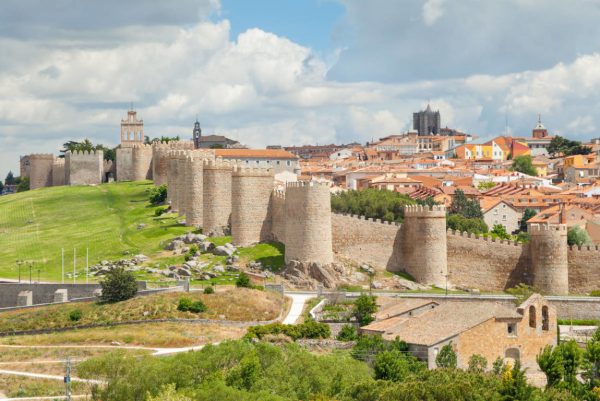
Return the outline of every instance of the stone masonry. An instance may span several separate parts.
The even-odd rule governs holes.
[[[204,189],[203,204],[203,230],[205,234],[222,235],[228,232],[231,217],[232,163],[228,161],[218,160],[208,160],[204,162],[203,171],[203,185]]]

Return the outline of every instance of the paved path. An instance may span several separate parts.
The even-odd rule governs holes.
[[[293,293],[286,293],[285,295],[292,298],[292,304],[289,312],[287,316],[283,319],[283,324],[294,324],[301,317],[305,304],[307,300],[316,296],[316,293],[302,293],[297,292]]]
[[[12,375],[29,377],[33,378],[37,378],[63,381],[64,377],[63,376],[35,373],[19,371],[5,370],[0,369],[0,374]],[[104,383],[103,381],[90,379],[83,379],[75,377],[71,377],[71,382],[80,382],[94,384],[100,384]]]

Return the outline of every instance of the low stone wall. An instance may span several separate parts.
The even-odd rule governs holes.
[[[67,289],[68,300],[83,298],[94,298],[94,291],[101,288],[99,284],[85,284],[35,283],[31,284],[27,283],[0,283],[0,308],[18,307],[18,294],[23,291],[31,291],[33,296],[32,301],[33,305],[44,304],[49,304],[54,302],[54,293],[60,289]],[[142,281],[138,283],[138,291],[146,290],[146,282]]]

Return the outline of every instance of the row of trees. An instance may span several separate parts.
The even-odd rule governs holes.
[[[94,144],[87,138],[80,142],[71,140],[63,144],[63,148],[59,157],[64,157],[64,154],[68,151],[74,152],[77,151],[81,152],[85,151],[89,152],[96,151],[103,151],[104,155],[104,160],[116,161],[116,151],[118,147],[113,148],[109,148],[101,144]]]
[[[561,154],[565,156],[581,154],[579,155],[586,155],[592,152],[591,148],[583,145],[579,141],[575,141],[559,136],[555,136],[552,140],[547,150],[552,156],[556,156]]]
[[[569,389],[556,386],[543,390],[529,385],[519,364],[512,366],[494,363],[492,371],[484,372],[487,361],[482,357],[471,358],[468,370],[455,369],[456,356],[450,346],[441,350],[438,359],[443,368],[428,370],[425,364],[408,353],[406,343],[399,340],[386,342],[377,336],[361,336],[352,351],[318,355],[309,352],[295,344],[277,346],[262,342],[244,341],[226,341],[217,346],[206,346],[201,351],[178,354],[170,358],[157,358],[150,356],[131,356],[119,351],[83,362],[78,367],[78,376],[102,381],[107,384],[97,385],[92,391],[92,399],[107,399],[116,401],[151,400],[189,401],[193,400],[280,401],[294,400],[336,401],[485,400],[500,401],[509,400],[532,401],[561,400],[565,401],[594,400],[599,398],[580,398]]]
[[[0,180],[0,194],[2,194],[5,188],[5,186],[9,186],[16,185],[16,192],[22,192],[26,191],[30,189],[29,178],[25,177],[15,177],[11,170],[8,172],[3,184]]]

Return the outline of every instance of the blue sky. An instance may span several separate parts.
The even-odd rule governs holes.
[[[177,135],[189,138],[196,115],[201,119],[204,133],[225,135],[250,146],[362,142],[409,129],[413,112],[426,107],[427,101],[442,114],[442,124],[486,138],[504,133],[506,115],[511,135],[529,136],[540,112],[549,132],[581,140],[600,137],[598,121],[600,102],[600,0],[505,0],[497,2],[474,0],[299,0],[293,1],[165,0],[2,0],[0,20],[0,177],[18,169],[18,155],[51,152],[57,154],[63,142],[87,138],[111,147],[118,144],[120,121],[132,101],[144,121],[147,136]]]
[[[253,1],[233,0],[224,0],[221,4],[221,12],[212,19],[227,18],[231,23],[231,32],[234,37],[250,28],[259,27],[264,30],[286,37],[295,42],[311,48],[320,53],[326,54],[334,49],[332,34],[334,28],[346,11],[342,5],[334,0],[257,0]]]

